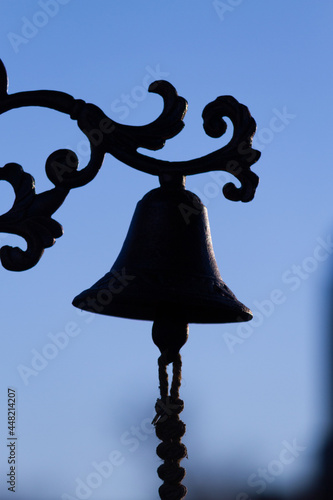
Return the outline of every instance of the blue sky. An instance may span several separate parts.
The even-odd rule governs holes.
[[[190,325],[190,337],[183,349],[183,420],[188,424],[184,441],[188,449],[186,485],[196,489],[203,488],[206,478],[219,489],[232,482],[235,500],[243,490],[254,496],[257,487],[249,485],[261,467],[269,467],[294,440],[303,451],[274,475],[267,487],[284,493],[307,483],[316,473],[315,460],[327,427],[327,340],[333,271],[332,254],[333,209],[331,199],[333,181],[331,135],[332,127],[331,3],[306,0],[292,2],[227,0],[223,2],[88,1],[84,0],[16,1],[2,0],[0,21],[1,57],[8,71],[10,93],[41,89],[60,90],[101,107],[106,114],[119,123],[142,125],[154,120],[163,108],[160,96],[148,94],[145,87],[155,79],[167,79],[189,103],[184,130],[153,156],[169,160],[191,159],[217,149],[229,138],[207,138],[202,128],[201,110],[219,95],[232,95],[249,108],[258,125],[254,146],[262,152],[261,160],[251,168],[261,177],[255,199],[247,204],[229,202],[221,195],[221,184],[228,176],[208,173],[187,178],[187,188],[198,194],[208,209],[214,249],[222,277],[238,298],[255,312],[255,319],[242,330],[240,325]],[[92,475],[99,463],[114,460],[113,468],[99,486],[85,493],[92,500],[140,500],[156,497],[159,484],[155,448],[158,442],[147,423],[151,420],[158,389],[156,361],[159,353],[151,339],[151,323],[81,314],[71,304],[73,298],[107,272],[118,255],[137,202],[158,183],[155,177],[136,171],[107,155],[99,175],[88,186],[72,191],[54,218],[64,226],[64,234],[33,269],[19,274],[1,269],[0,437],[3,444],[7,436],[7,387],[14,387],[17,394],[17,500],[79,499],[76,487]],[[35,177],[37,193],[53,187],[43,171],[46,159],[53,150],[69,147],[77,152],[83,167],[88,161],[86,138],[68,117],[47,109],[25,108],[0,116],[1,166],[14,161]],[[0,498],[12,498],[3,479],[8,470],[6,446],[0,445]],[[9,210],[14,198],[10,185],[1,182],[0,213]],[[61,331],[68,342],[61,350],[47,347]],[[22,366],[32,368],[36,355],[40,359],[35,375],[22,377]],[[2,234],[1,244],[23,244],[19,238]],[[43,352],[56,353],[46,361]]]

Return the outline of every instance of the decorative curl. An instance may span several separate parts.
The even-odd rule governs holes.
[[[37,106],[53,109],[66,114],[76,121],[79,127],[89,140],[91,153],[89,163],[83,168],[79,169],[79,163],[76,155],[72,150],[61,149],[54,152],[48,157],[45,167],[47,176],[56,187],[37,196],[31,186],[28,198],[32,200],[29,206],[29,213],[22,208],[26,202],[18,195],[12,210],[0,218],[0,222],[6,220],[6,231],[23,236],[29,245],[27,251],[5,247],[1,251],[2,260],[6,269],[25,270],[37,263],[45,248],[52,245],[56,237],[61,236],[58,227],[62,227],[50,218],[51,212],[45,217],[45,207],[51,204],[55,211],[62,204],[70,189],[85,185],[95,177],[102,165],[105,153],[109,153],[122,162],[136,169],[159,177],[161,182],[166,179],[174,184],[180,184],[184,176],[216,170],[222,170],[228,172],[237,178],[242,186],[237,188],[233,183],[227,183],[223,189],[223,194],[230,200],[247,202],[253,198],[259,180],[256,174],[250,170],[250,166],[260,158],[260,152],[252,149],[252,139],[256,126],[247,108],[231,96],[220,97],[206,106],[203,112],[203,126],[208,135],[215,138],[221,137],[225,133],[227,125],[223,118],[228,117],[232,121],[234,129],[232,138],[227,145],[210,154],[189,161],[171,162],[149,157],[137,152],[139,148],[157,150],[163,147],[166,140],[176,136],[184,126],[183,120],[187,109],[187,101],[178,95],[174,87],[166,81],[157,81],[151,84],[148,91],[162,96],[164,104],[161,114],[152,122],[144,126],[129,126],[120,124],[107,117],[100,108],[63,92],[45,90],[22,92],[11,94],[7,93],[8,81],[5,67],[0,59],[0,114],[22,107]],[[9,164],[2,169],[2,179],[16,185],[24,177],[17,164]],[[52,226],[50,236],[46,236],[45,229]],[[10,165],[13,173],[8,181],[8,169]],[[17,180],[13,179],[14,174],[18,176]],[[4,230],[4,221],[0,230]]]
[[[7,95],[8,83],[8,79],[6,69],[1,59],[0,60],[0,98],[2,98]]]
[[[149,157],[136,151],[140,146],[153,149],[152,144],[156,141],[156,146],[162,146],[170,136],[166,134],[169,129],[176,133],[180,126],[182,118],[181,112],[185,113],[187,108],[185,99],[177,97],[175,89],[167,82],[157,82],[163,92],[159,92],[164,100],[164,110],[158,119],[150,124],[143,127],[134,127],[122,126],[122,132],[132,138],[136,137],[136,141],[132,141],[134,148],[122,147],[125,143],[120,139],[116,147],[112,147],[107,150],[119,160],[138,170],[162,177],[165,173],[169,176],[178,177],[219,170],[228,172],[237,178],[241,185],[238,189],[233,183],[227,183],[222,190],[224,195],[228,200],[248,202],[253,199],[259,180],[258,176],[249,169],[260,157],[260,152],[252,148],[252,139],[256,129],[256,124],[247,107],[241,104],[231,96],[221,96],[206,106],[203,112],[203,128],[210,137],[219,138],[227,131],[227,125],[222,116],[230,118],[234,127],[233,136],[229,143],[216,151],[199,158],[187,161],[171,162]],[[153,136],[152,142],[145,144],[141,139],[146,133]],[[155,136],[159,133],[159,141]]]
[[[15,200],[11,209],[6,213],[0,217],[0,232],[15,234],[24,238],[27,244],[27,250],[24,251],[17,247],[11,247],[7,245],[0,249],[0,257],[2,264],[7,270],[16,271],[22,271],[30,268],[37,264],[43,253],[45,248],[51,247],[55,243],[55,239],[59,237],[63,234],[62,226],[50,216],[61,206],[69,191],[63,188],[58,186],[51,190],[37,195],[35,192],[35,185],[34,178],[29,174],[24,172],[21,166],[15,163],[9,163],[0,169],[0,179],[9,182],[13,187],[15,194]]]

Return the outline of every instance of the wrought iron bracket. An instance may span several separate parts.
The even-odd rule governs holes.
[[[55,187],[40,194],[36,194],[34,178],[15,163],[9,163],[0,169],[0,179],[9,182],[14,188],[15,200],[11,209],[0,217],[0,232],[15,234],[25,238],[28,249],[24,251],[17,247],[4,246],[0,250],[0,258],[3,266],[8,270],[17,271],[27,270],[37,264],[46,248],[52,246],[63,233],[61,225],[51,217],[64,201],[70,190],[87,184],[96,176],[103,162],[105,153],[109,153],[122,162],[136,169],[159,177],[161,182],[166,179],[177,180],[185,176],[217,170],[229,172],[240,181],[240,187],[236,187],[233,183],[227,183],[223,188],[223,194],[228,200],[248,202],[253,199],[259,178],[250,168],[260,157],[260,152],[252,148],[252,139],[256,129],[256,124],[247,107],[241,104],[231,96],[222,96],[207,105],[202,112],[204,130],[209,137],[220,138],[228,127],[223,117],[229,118],[233,125],[233,135],[228,144],[213,152],[202,157],[186,161],[171,162],[153,158],[137,152],[138,148],[153,150],[161,149],[167,140],[177,135],[185,125],[183,121],[187,108],[187,101],[178,95],[174,87],[166,81],[157,81],[151,84],[148,90],[161,96],[164,102],[164,109],[155,121],[143,126],[126,126],[113,121],[96,105],[77,99],[64,92],[47,90],[31,91],[8,94],[8,82],[6,68],[0,59],[0,114],[22,107],[35,106],[50,108],[66,114],[76,121],[78,126],[88,139],[90,144],[90,159],[87,165],[79,170],[79,162],[75,153],[67,149],[61,149],[54,152],[47,158],[45,166],[46,174]]]

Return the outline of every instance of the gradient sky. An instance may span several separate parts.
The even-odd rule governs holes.
[[[187,188],[198,194],[208,209],[215,253],[223,279],[242,302],[252,309],[256,318],[242,330],[240,325],[190,325],[190,337],[183,349],[183,382],[181,393],[186,405],[182,416],[188,427],[184,440],[188,450],[186,486],[199,491],[207,481],[221,490],[223,485],[232,485],[235,500],[246,490],[253,496],[257,488],[247,482],[257,476],[259,468],[271,467],[289,442],[303,448],[293,462],[283,466],[266,487],[283,493],[308,483],[316,474],[316,457],[327,429],[327,339],[333,274],[332,135],[332,3],[309,0],[280,1],[246,0],[161,2],[152,1],[2,0],[0,20],[0,56],[7,68],[10,93],[41,89],[60,90],[101,107],[106,114],[119,123],[142,125],[153,121],[162,110],[162,98],[147,93],[146,85],[156,79],[168,79],[189,103],[184,130],[153,156],[170,160],[192,159],[219,148],[230,138],[208,139],[202,128],[201,110],[219,95],[232,95],[249,108],[258,125],[254,146],[263,156],[252,168],[261,178],[255,199],[247,204],[229,202],[221,195],[221,182],[229,180],[227,175],[201,174],[187,179]],[[156,178],[129,168],[108,155],[98,176],[88,186],[72,191],[54,218],[64,226],[64,234],[33,269],[17,274],[1,268],[0,438],[0,499],[12,498],[4,479],[7,472],[7,387],[14,387],[17,394],[17,500],[77,500],[76,486],[87,480],[100,462],[114,458],[113,472],[85,497],[94,500],[144,500],[157,497],[157,440],[149,426],[158,392],[157,365],[158,350],[151,340],[151,323],[82,314],[71,305],[72,299],[109,270],[121,247],[137,202],[158,184]],[[0,119],[1,166],[14,161],[35,177],[37,193],[53,187],[44,172],[45,159],[56,149],[68,147],[76,151],[84,167],[89,159],[85,137],[68,117],[49,109],[27,108],[6,113]],[[42,354],[58,332],[70,332],[68,344],[29,377],[22,376],[22,366],[32,368],[33,358]],[[1,182],[0,213],[8,211],[15,197],[9,184]],[[22,244],[21,238],[1,235],[1,244]]]

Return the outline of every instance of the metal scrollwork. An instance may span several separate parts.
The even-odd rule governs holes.
[[[35,192],[35,185],[33,177],[29,174],[23,171],[22,167],[15,163],[9,163],[0,169],[0,180],[4,180],[10,183],[13,187],[15,194],[15,201],[11,209],[5,214],[0,217],[0,226],[1,232],[16,234],[24,238],[27,243],[27,250],[24,251],[17,247],[11,247],[7,245],[1,248],[0,255],[2,264],[7,270],[18,271],[26,270],[37,264],[41,257],[45,248],[51,247],[54,243],[56,238],[60,237],[63,233],[62,226],[50,217],[61,205],[68,194],[69,190],[57,186],[53,189],[37,195]]]
[[[210,137],[219,138],[225,133],[227,126],[222,117],[230,118],[234,128],[233,135],[229,143],[216,151],[199,158],[187,161],[171,162],[153,158],[137,152],[138,148],[153,150],[161,149],[167,140],[177,135],[185,125],[183,121],[187,108],[187,101],[178,95],[174,87],[166,81],[157,81],[150,85],[148,90],[161,96],[164,102],[164,108],[156,120],[144,126],[130,126],[119,124],[111,119],[98,107],[63,92],[43,90],[7,94],[8,83],[6,69],[0,59],[0,114],[22,107],[35,106],[50,108],[66,114],[76,121],[79,127],[89,140],[91,152],[88,164],[80,170],[77,156],[73,151],[65,149],[55,151],[47,158],[45,166],[46,174],[55,187],[41,194],[36,194],[34,180],[30,174],[24,172],[20,165],[11,162],[0,169],[0,179],[8,182],[13,186],[16,198],[12,208],[5,214],[0,217],[0,231],[20,235],[27,241],[27,250],[5,246],[0,251],[1,262],[7,270],[21,271],[33,267],[39,260],[45,248],[52,246],[57,238],[62,235],[62,226],[50,217],[60,207],[70,190],[87,184],[96,176],[103,162],[105,153],[109,153],[122,162],[138,170],[161,177],[166,174],[172,177],[186,176],[216,170],[222,170],[230,173],[240,181],[241,186],[237,188],[233,183],[227,183],[223,189],[224,196],[230,200],[247,202],[253,198],[259,179],[249,168],[260,158],[260,152],[252,148],[252,138],[256,129],[256,125],[247,108],[231,96],[220,97],[206,106],[202,114],[204,130]]]

